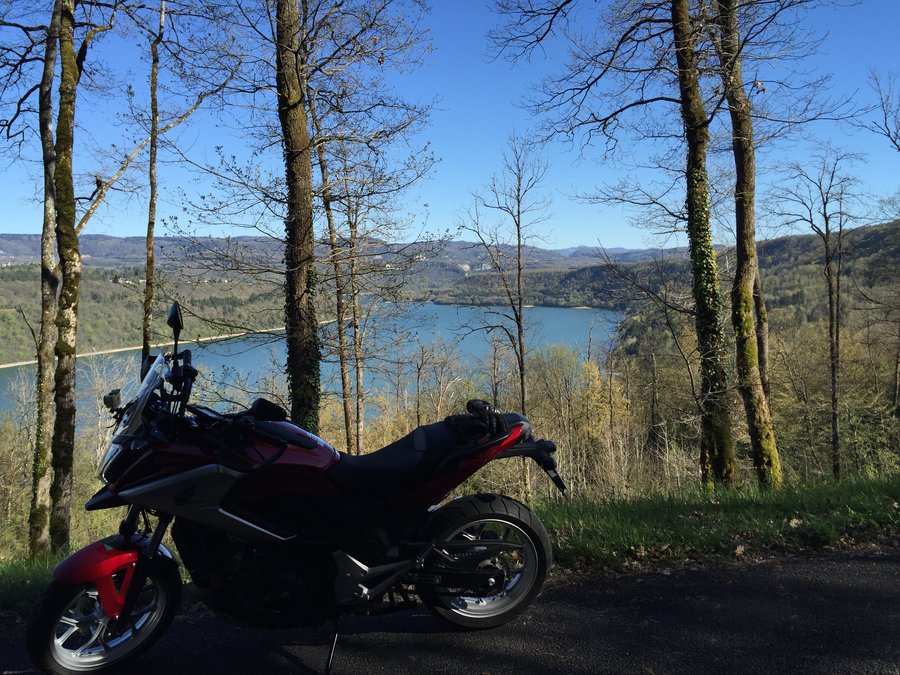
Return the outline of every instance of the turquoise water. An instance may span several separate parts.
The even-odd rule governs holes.
[[[367,388],[378,388],[385,385],[397,371],[396,361],[413,363],[426,350],[425,360],[451,355],[466,371],[460,375],[469,376],[479,369],[491,352],[490,335],[503,336],[500,331],[487,332],[483,327],[497,322],[497,308],[423,304],[406,306],[405,316],[393,319],[381,313],[373,323],[371,334],[376,335],[372,359],[367,364]],[[205,377],[204,385],[209,389],[218,389],[228,398],[227,388],[216,384],[222,380],[255,389],[258,375],[275,370],[285,359],[284,340],[246,336],[200,345],[187,343],[182,346],[192,349],[195,365]],[[530,350],[556,344],[568,346],[586,356],[589,344],[595,354],[610,342],[620,315],[606,310],[534,307],[525,310],[528,343]],[[123,377],[136,385],[140,349],[132,351],[80,358],[78,362],[79,412],[81,425],[96,417],[96,399],[113,386],[118,386]],[[13,391],[33,387],[34,365],[0,369],[0,411],[12,410],[17,405]],[[333,361],[327,361],[321,370],[325,388],[337,390],[337,367]],[[322,328],[324,340],[329,340],[329,327]],[[439,356],[430,356],[428,349],[434,349]]]

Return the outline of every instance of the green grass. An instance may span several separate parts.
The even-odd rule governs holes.
[[[28,559],[19,559],[3,562],[0,566],[0,617],[7,616],[24,616],[46,587],[51,578],[52,571],[61,556],[57,556],[32,560]]]
[[[655,496],[625,500],[612,500],[600,503],[576,500],[539,506],[538,511],[554,542],[557,561],[563,565],[613,569],[625,569],[647,563],[660,564],[718,556],[740,557],[766,553],[848,547],[900,535],[900,477],[789,487],[775,493],[765,493],[751,487],[721,492],[712,498],[699,491],[675,496]]]
[[[660,496],[600,502],[582,500],[538,505],[537,511],[553,539],[556,561],[566,567],[617,570],[675,564],[687,560],[735,558],[829,548],[850,548],[866,543],[900,536],[900,476],[887,478],[785,488],[777,493],[763,493],[751,487],[720,492],[714,499],[699,491],[673,496]],[[50,580],[54,559],[33,561],[17,559],[0,563],[0,616],[23,616]]]

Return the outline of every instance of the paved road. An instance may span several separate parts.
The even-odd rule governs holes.
[[[458,632],[421,610],[380,617],[354,617],[346,622],[333,670],[335,675],[373,673],[480,675],[543,673],[900,673],[900,551],[796,558],[609,577],[569,575],[555,578],[528,614],[511,624],[485,633]],[[177,617],[169,631],[138,665],[127,672],[133,675],[322,673],[329,635],[325,629],[269,631],[244,630],[224,624],[204,612]],[[0,625],[0,673],[33,673],[22,646],[22,625]]]

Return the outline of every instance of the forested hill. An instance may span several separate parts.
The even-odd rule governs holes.
[[[844,266],[852,266],[857,262],[880,259],[897,262],[900,257],[900,220],[879,225],[855,228],[847,231],[844,236]],[[758,243],[758,251],[763,267],[775,269],[808,263],[810,259],[820,257],[822,252],[822,240],[817,234],[807,234],[782,237]]]
[[[613,307],[621,305],[623,299],[636,295],[633,280],[648,290],[660,289],[661,285],[690,287],[690,279],[688,265],[684,249],[655,251],[642,260],[631,263],[609,256],[616,269],[602,261],[597,251],[593,265],[573,270],[534,270],[527,273],[528,302],[535,305]],[[817,234],[786,236],[759,242],[758,251],[770,307],[801,305],[818,300],[823,292],[820,280],[824,263],[822,240]],[[879,286],[896,280],[900,263],[900,220],[890,223],[847,230],[844,237],[843,274],[859,287]],[[452,286],[437,290],[428,298],[438,302],[488,304],[503,302],[503,293],[497,276],[486,273],[472,273]],[[733,266],[733,250],[723,249],[720,253],[720,268],[725,283]]]

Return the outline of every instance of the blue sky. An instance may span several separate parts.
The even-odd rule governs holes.
[[[430,179],[411,191],[405,207],[436,231],[454,226],[469,201],[471,192],[480,188],[498,168],[509,132],[527,133],[538,122],[518,104],[541,77],[562,67],[561,58],[535,56],[530,63],[513,65],[506,61],[488,59],[485,33],[497,22],[488,2],[473,0],[434,0],[427,21],[432,32],[434,51],[419,70],[403,77],[400,86],[404,95],[426,101],[438,96],[438,102],[421,140],[429,140],[438,162]],[[619,208],[582,204],[571,196],[620,179],[634,171],[624,156],[613,162],[605,161],[598,150],[588,148],[581,158],[577,148],[564,143],[551,143],[545,151],[551,166],[546,185],[552,199],[551,220],[542,226],[544,245],[555,247],[591,245],[638,247],[681,243],[655,237],[648,230],[631,227],[629,214]],[[883,72],[900,68],[896,32],[900,22],[900,0],[863,0],[856,5],[817,9],[808,15],[808,29],[824,37],[818,55],[808,62],[810,69],[834,74],[833,94],[853,96],[861,105],[873,98],[867,83],[868,68],[875,67]],[[808,130],[814,139],[778,147],[761,158],[761,173],[781,160],[802,157],[817,143],[827,142],[867,154],[867,160],[854,168],[866,189],[877,195],[892,193],[900,184],[900,156],[878,137],[846,125],[820,123]],[[40,211],[33,180],[37,166],[5,165],[0,207],[5,217],[0,232],[40,232]],[[124,235],[141,235],[146,221],[144,198],[116,199],[89,224],[87,232]],[[183,173],[168,167],[161,167],[162,215],[180,212],[176,188],[190,186]],[[205,127],[182,132],[196,156],[210,156],[203,139],[222,140],[209,115],[197,120]],[[103,103],[87,103],[80,112],[85,129],[95,128],[107,112]],[[646,145],[633,148],[639,158],[654,150]]]

